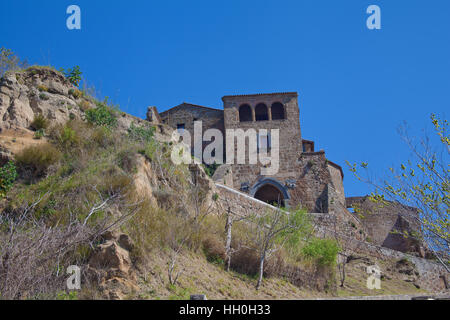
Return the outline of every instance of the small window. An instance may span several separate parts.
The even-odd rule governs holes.
[[[281,120],[286,118],[285,116],[285,112],[283,104],[277,102],[273,104],[272,103],[271,110],[272,116],[272,120]]]
[[[241,105],[239,109],[239,121],[242,122],[251,122],[252,120],[252,112],[251,107],[247,104],[243,104],[245,105]]]
[[[257,105],[255,109],[255,113],[256,121],[265,121],[269,120],[268,113],[268,109],[266,105],[263,103],[261,103]]]
[[[177,130],[180,132],[185,130],[185,124],[177,124]]]

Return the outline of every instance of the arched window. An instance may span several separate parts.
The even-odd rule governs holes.
[[[285,119],[285,112],[283,104],[279,103],[280,102],[276,102],[272,104],[271,109],[272,116],[272,120],[278,120]]]
[[[263,103],[261,103],[257,105],[255,109],[255,115],[256,121],[262,121],[269,120],[268,114],[268,110],[267,106]]]
[[[242,122],[247,122],[252,121],[252,112],[251,107],[247,104],[243,104],[245,105],[241,105],[239,109],[239,121]]]

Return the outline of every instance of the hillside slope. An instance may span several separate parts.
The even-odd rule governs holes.
[[[233,229],[233,247],[236,251],[229,272],[224,265],[225,221],[217,201],[214,183],[200,166],[175,165],[170,161],[172,129],[161,125],[155,127],[143,120],[124,113],[105,101],[99,101],[75,87],[57,71],[46,67],[32,67],[22,71],[8,74],[0,80],[0,143],[2,166],[10,161],[18,171],[11,184],[4,187],[6,195],[0,201],[1,216],[0,247],[1,298],[12,299],[67,298],[96,299],[184,299],[195,293],[204,293],[211,299],[295,299],[344,295],[400,294],[424,292],[415,285],[415,267],[395,260],[385,262],[362,254],[352,256],[347,266],[347,279],[344,287],[338,287],[338,274],[335,262],[325,266],[319,264],[320,254],[311,261],[302,256],[301,250],[287,251],[281,250],[266,264],[264,284],[259,291],[254,288],[257,256],[253,248],[244,247],[237,242],[245,239],[249,230],[243,222]],[[382,266],[386,271],[382,279],[382,290],[373,291],[366,288],[366,267],[374,264]],[[75,264],[82,269],[82,288],[73,295],[65,286],[65,268]]]

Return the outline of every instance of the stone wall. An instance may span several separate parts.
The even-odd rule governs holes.
[[[218,183],[216,183],[216,190],[219,197],[219,209],[225,211],[230,210],[231,213],[240,216],[246,216],[253,213],[264,212],[275,210],[279,209],[259,200],[249,196],[245,193],[239,192],[231,188]]]
[[[185,128],[191,134],[191,150],[194,154],[194,121],[202,121],[202,135],[199,139],[203,140],[203,135],[207,129],[219,129],[224,135],[224,117],[223,110],[216,109],[184,103],[160,114],[161,119],[163,123],[177,130],[177,125],[183,124]],[[204,142],[202,148],[202,154],[205,147],[211,143],[209,142]]]
[[[405,233],[420,235],[420,227],[416,220],[418,214],[416,209],[412,208],[407,208],[390,202],[385,204],[377,203],[373,202],[367,197],[357,197],[347,198],[346,204],[348,208],[352,207],[357,215],[361,216],[361,220],[363,224],[367,229],[368,235],[373,243],[385,247],[404,252],[415,252],[425,256],[425,248],[417,239],[412,236],[406,236]]]
[[[370,243],[365,240],[365,230],[359,219],[342,210],[338,212],[322,213],[309,213],[312,217],[316,236],[338,239],[342,249],[353,254],[359,254],[368,256],[385,261],[398,261],[405,259],[413,263],[418,273],[416,283],[422,288],[432,292],[443,292],[449,290],[450,279],[450,275],[441,264],[434,261],[425,259]],[[235,190],[229,187],[216,183],[216,191],[219,196],[219,206],[220,210],[230,210],[233,215],[244,216],[256,212],[263,212],[269,210],[279,210],[274,207],[251,197],[244,193]],[[308,279],[314,279],[308,273],[300,277],[302,281],[306,284]],[[387,270],[381,270],[383,273]]]
[[[301,135],[299,117],[299,109],[297,99],[297,93],[283,93],[279,94],[267,94],[255,95],[229,96],[223,97],[224,107],[224,123],[226,129],[241,129],[245,131],[252,129],[258,130],[263,129],[279,129],[279,168],[278,173],[269,177],[279,181],[283,181],[294,178],[296,174],[296,161],[302,152]],[[262,163],[254,164],[249,164],[248,149],[248,138],[245,145],[246,153],[246,164],[233,164],[234,182],[234,186],[238,188],[243,184],[247,184],[252,187],[262,178],[261,171],[263,167]],[[269,109],[270,115],[270,106],[277,102],[282,103],[285,109],[285,119],[273,120],[255,121],[254,109],[257,104],[264,103]],[[239,122],[239,107],[244,104],[248,104],[252,108],[253,116],[253,121],[247,122]],[[237,153],[237,146],[235,143],[234,150],[235,156]]]

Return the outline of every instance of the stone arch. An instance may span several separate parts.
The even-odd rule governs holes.
[[[261,180],[254,185],[250,191],[250,195],[255,198],[264,202],[271,204],[275,206],[279,205],[281,206],[288,207],[289,205],[290,195],[286,187],[279,182],[275,179],[271,178],[268,178]]]
[[[260,103],[256,105],[255,110],[255,115],[256,121],[264,121],[269,120],[268,108],[265,103]]]
[[[253,120],[252,117],[252,110],[249,104],[244,104],[239,107],[239,121],[242,122],[250,122]]]
[[[272,120],[279,120],[286,119],[286,114],[285,109],[283,104],[279,102],[276,102],[272,104],[271,109]]]

